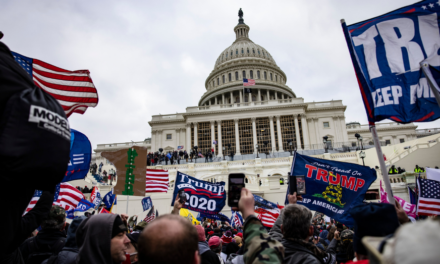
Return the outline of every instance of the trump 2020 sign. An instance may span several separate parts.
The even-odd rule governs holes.
[[[348,26],[342,24],[347,43],[360,88],[365,107],[370,124],[385,119],[389,119],[401,123],[432,121],[440,117],[440,108],[422,70],[421,63],[426,63],[438,70],[440,69],[440,41],[439,20],[440,2],[431,0],[419,2],[371,19]]]
[[[201,180],[195,178],[180,172],[177,172],[177,177],[176,175],[174,194],[173,192],[172,207],[174,204],[174,200],[180,190],[184,190],[187,198],[187,200],[183,207],[194,211],[206,214],[216,214],[220,212],[225,205],[226,197],[225,186],[225,182],[213,183]]]

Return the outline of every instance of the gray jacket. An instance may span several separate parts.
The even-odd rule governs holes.
[[[283,245],[285,250],[285,254],[284,263],[289,264],[294,264],[298,263],[305,264],[321,264],[321,262],[311,251],[304,247],[289,240],[284,239],[283,235],[281,232],[281,227],[282,221],[283,211],[281,211],[279,216],[276,221],[269,234],[273,239],[280,241]],[[328,256],[325,263],[328,264],[336,263],[336,250],[337,240],[333,239],[327,248],[326,252]]]

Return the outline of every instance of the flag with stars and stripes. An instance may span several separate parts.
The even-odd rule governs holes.
[[[233,211],[230,222],[231,222],[231,226],[234,227],[242,227],[243,225],[243,219],[239,212],[235,211]]]
[[[156,214],[155,211],[154,206],[153,206],[148,213],[145,218],[144,221],[148,223],[152,221],[156,218]]]
[[[83,70],[69,71],[52,65],[36,59],[29,58],[15,52],[11,52],[18,63],[31,77],[36,85],[55,98],[63,108],[67,117],[74,113],[84,114],[88,107],[95,107],[98,103],[98,94],[91,78],[89,70]]]
[[[418,179],[418,188],[419,193],[417,209],[418,211],[418,215],[425,215],[429,216],[434,215],[440,215],[440,181],[419,178]]]
[[[38,201],[40,198],[42,194],[42,191],[38,190],[35,190],[34,195],[31,200],[26,209],[25,213],[29,212],[35,205]]]

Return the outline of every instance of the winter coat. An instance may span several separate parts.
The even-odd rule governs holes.
[[[77,263],[83,264],[90,263],[113,264],[111,253],[111,238],[114,221],[118,215],[108,214],[97,214],[99,215],[94,215],[84,220],[80,225],[76,233],[77,245],[79,248]]]
[[[42,230],[34,237],[28,239],[20,246],[20,250],[24,261],[26,262],[32,253],[49,253],[58,254],[64,246],[66,239],[64,231],[54,230]],[[32,248],[31,243],[35,244]]]
[[[201,263],[204,264],[220,264],[220,261],[217,254],[210,250],[210,249],[207,242],[205,241],[200,241],[199,243],[198,241],[199,253],[201,257]]]

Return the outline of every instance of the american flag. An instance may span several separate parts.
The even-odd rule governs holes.
[[[144,221],[148,223],[152,221],[156,218],[155,209],[154,211],[154,206],[153,206],[148,213],[144,220]]]
[[[146,191],[144,192],[168,192],[169,174],[167,170],[162,170],[148,169],[146,172]]]
[[[440,181],[419,178],[418,179],[419,194],[418,203],[418,215],[440,215]]]
[[[251,86],[256,85],[256,84],[254,79],[243,79],[243,86]]]
[[[54,197],[53,205],[58,205],[62,207],[66,210],[77,208],[76,207],[81,199],[84,199],[84,195],[77,189],[68,183],[61,183],[56,186],[56,191]],[[42,194],[42,191],[36,190],[27,208],[25,213],[29,212],[33,208],[40,198]]]
[[[261,221],[264,227],[272,228],[276,220],[279,216],[281,210],[282,208],[283,210],[284,206],[277,205],[278,208],[272,209],[267,209],[260,207],[256,207],[255,212],[259,214],[258,217]]]
[[[35,84],[53,97],[61,104],[68,118],[73,112],[82,114],[86,111],[88,107],[95,107],[98,103],[98,96],[97,91],[90,76],[90,72],[86,70],[69,71],[52,65],[36,59],[29,58],[17,53],[13,52],[12,53],[15,59],[19,64],[32,78]]]
[[[185,147],[183,146],[179,146],[178,145],[177,150],[181,150]]]

